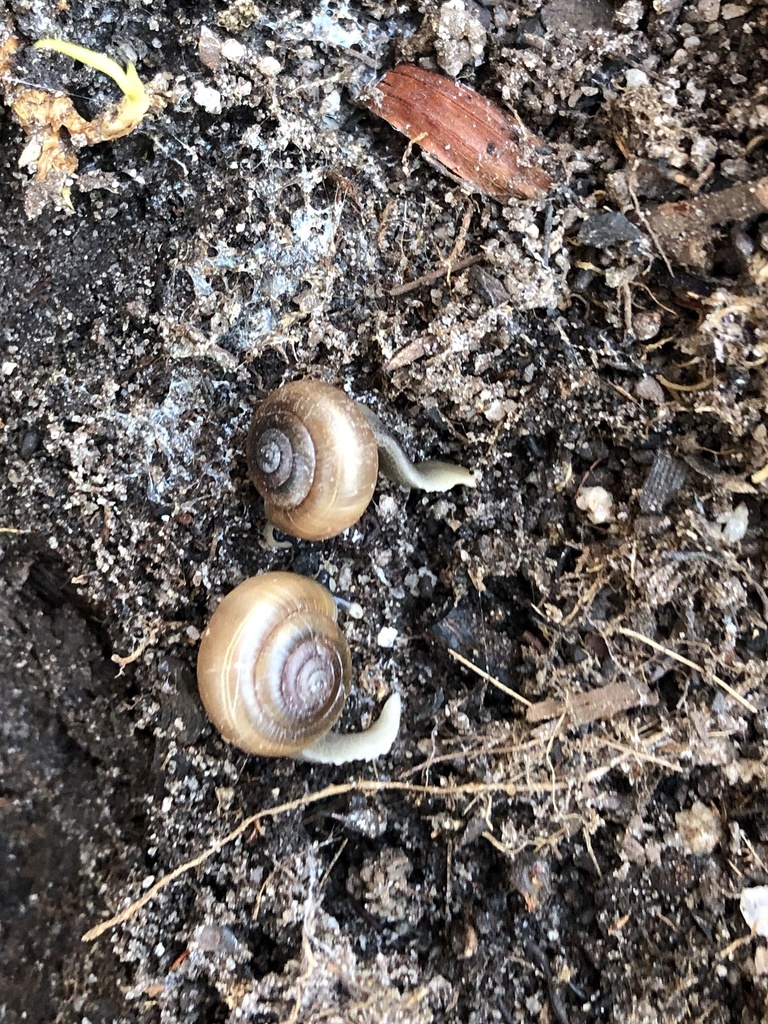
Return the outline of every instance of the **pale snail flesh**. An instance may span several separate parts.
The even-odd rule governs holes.
[[[358,520],[372,498],[379,470],[387,477],[404,486],[439,492],[457,485],[477,486],[477,477],[465,468],[434,460],[414,464],[372,411],[349,398],[344,392],[319,380],[306,380],[283,385],[265,399],[257,409],[247,439],[247,458],[251,478],[264,499],[269,522],[292,536],[310,540],[322,540],[337,535]]]
[[[203,634],[198,655],[197,672],[200,695],[209,717],[224,739],[248,753],[266,756],[289,756],[332,764],[377,758],[389,750],[399,730],[400,700],[396,694],[389,698],[378,721],[366,732],[347,734],[330,733],[342,710],[349,690],[352,671],[348,644],[336,623],[337,609],[330,592],[312,580],[286,572],[268,572],[244,581],[221,601]]]

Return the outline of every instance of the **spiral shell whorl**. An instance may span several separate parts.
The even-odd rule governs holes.
[[[306,499],[315,477],[316,463],[315,449],[312,438],[300,418],[288,410],[277,408],[268,411],[264,411],[254,419],[248,441],[249,466],[254,483],[260,493],[269,495],[270,506],[285,509],[294,508]]]
[[[294,536],[312,540],[321,540],[338,534],[356,521],[370,502],[376,483],[378,468],[378,451],[373,432],[356,403],[338,389],[321,381],[307,380],[284,385],[268,396],[256,411],[247,439],[247,459],[252,480],[264,499],[267,515],[275,526]]]
[[[200,694],[209,716],[225,739],[249,753],[271,756],[298,753],[328,731],[340,716],[351,682],[351,659],[346,641],[336,625],[336,607],[329,593],[313,581],[287,573],[266,573],[245,581],[222,600],[203,635],[198,658],[198,679]]]

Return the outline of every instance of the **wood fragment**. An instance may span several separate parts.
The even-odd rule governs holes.
[[[540,165],[537,149],[544,144],[496,104],[467,86],[458,84],[448,77],[414,65],[402,64],[387,72],[363,100],[368,107],[419,146],[446,170],[474,190],[498,198],[539,199],[553,186],[553,179]]]
[[[556,718],[565,715],[567,722],[574,726],[582,726],[596,720],[610,719],[625,711],[637,706],[655,706],[658,702],[658,696],[650,691],[644,683],[638,682],[633,685],[626,683],[611,683],[593,690],[571,696],[565,701],[549,699],[534,704],[528,708],[525,719],[532,724]]]
[[[485,259],[485,254],[477,254],[457,261],[454,263],[448,260],[436,269],[412,281],[395,286],[388,292],[391,297],[395,297],[406,294],[423,286],[434,283],[442,277],[460,271],[480,262]]]
[[[645,213],[644,222],[659,239],[664,251],[676,263],[696,271],[705,271],[709,268],[713,228],[734,222],[748,221],[768,211],[768,176],[751,182],[740,183],[723,190],[702,195],[684,201],[664,203]]]

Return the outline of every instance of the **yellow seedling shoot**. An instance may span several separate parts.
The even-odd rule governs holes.
[[[68,41],[46,38],[36,42],[33,48],[53,50],[94,69],[112,78],[126,97],[119,104],[111,125],[114,134],[103,134],[102,141],[127,134],[139,124],[149,108],[150,99],[133,63],[128,63],[124,71],[116,61],[106,55]]]

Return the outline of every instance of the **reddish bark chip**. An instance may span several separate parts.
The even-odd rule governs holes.
[[[367,106],[418,145],[449,172],[481,193],[501,198],[537,199],[552,187],[554,179],[539,165],[536,149],[542,142],[495,104],[470,88],[459,84],[444,76],[413,65],[401,64],[385,74],[365,100]]]

